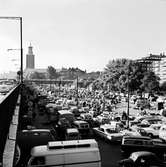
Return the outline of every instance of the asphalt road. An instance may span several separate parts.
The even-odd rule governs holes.
[[[115,167],[119,166],[117,164],[118,161],[124,158],[121,153],[120,148],[120,143],[109,143],[109,142],[97,137],[93,136],[93,138],[95,138],[98,143],[100,151],[102,164],[102,167]],[[116,111],[118,111],[120,113],[127,110],[127,103],[123,103],[118,104]],[[37,122],[36,120],[35,122],[36,124],[41,125],[41,122],[45,122],[46,118],[47,117],[40,117],[40,120],[38,116]],[[133,105],[130,105],[130,112],[134,115],[136,114],[141,111],[133,109]],[[43,128],[42,126],[38,126],[38,128]]]

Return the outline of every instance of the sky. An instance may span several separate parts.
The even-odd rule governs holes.
[[[106,66],[110,60],[123,58],[134,59],[139,59],[148,56],[150,53],[155,54],[159,54],[166,51],[166,0],[0,0],[0,17],[7,16],[18,16],[23,18],[23,49],[24,69],[26,56],[28,51],[28,47],[31,43],[33,47],[33,52],[35,56],[35,68],[46,68],[51,65],[56,68],[68,67],[77,67],[88,72],[95,71],[102,71]],[[3,72],[15,70],[19,70],[20,66],[20,29],[19,20],[0,19],[0,73]],[[17,50],[7,51],[9,49],[15,49]]]

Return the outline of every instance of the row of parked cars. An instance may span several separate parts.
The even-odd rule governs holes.
[[[75,104],[71,99],[68,106],[62,105],[64,99],[58,99],[52,102],[47,99],[48,101],[46,104],[48,110],[43,110],[40,116],[47,114],[48,118],[46,121],[48,124],[49,129],[36,129],[26,130],[22,131],[17,141],[23,145],[20,147],[26,147],[30,148],[31,152],[31,158],[27,157],[29,167],[37,164],[34,163],[41,163],[45,165],[64,165],[65,158],[70,157],[69,154],[71,150],[77,154],[81,156],[78,152],[84,149],[86,155],[90,155],[87,157],[92,157],[92,152],[93,148],[90,143],[89,134],[91,131],[95,135],[101,137],[106,140],[113,142],[117,142],[121,144],[121,148],[122,152],[124,152],[127,157],[130,153],[144,151],[152,152],[156,153],[157,150],[161,149],[162,157],[165,152],[164,149],[166,150],[166,143],[161,140],[157,139],[153,139],[156,135],[150,135],[146,129],[154,124],[159,125],[159,122],[163,123],[163,121],[160,117],[152,116],[144,116],[139,119],[133,119],[130,123],[130,128],[126,128],[125,122],[121,119],[121,115],[114,113],[103,112],[99,115],[93,118],[93,114],[86,107],[80,109],[78,114],[78,109]],[[97,162],[94,166],[101,166],[101,161],[99,153],[98,146],[97,145],[97,150],[93,155],[98,158],[94,160]],[[67,155],[63,156],[55,155],[55,150],[62,151],[62,147]],[[60,163],[55,164],[54,159],[58,157],[60,157]],[[32,133],[34,138],[27,137],[23,136],[25,131],[25,135]],[[117,120],[112,120],[112,114],[120,119]],[[79,146],[76,143],[82,142],[85,141],[85,143]],[[135,143],[142,140],[142,144],[137,144]],[[86,140],[81,140],[85,137],[88,139],[86,144]],[[82,159],[85,163],[85,159],[77,157],[77,159]],[[27,139],[25,143],[20,140]],[[89,160],[88,162],[88,166],[91,166]],[[120,162],[119,165],[123,165],[125,164]],[[52,144],[48,145],[49,141]],[[76,158],[72,160],[75,162]],[[96,126],[93,125],[97,122]],[[39,145],[45,145],[43,146],[37,146]],[[91,153],[88,153],[88,149]],[[29,146],[28,144],[33,144]],[[93,160],[95,158],[90,158]],[[75,109],[72,108],[75,107]],[[52,127],[52,129],[49,128]]]

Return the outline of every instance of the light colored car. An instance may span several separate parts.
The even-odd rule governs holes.
[[[141,136],[140,130],[135,128],[131,128],[133,127],[126,129],[125,129],[121,131],[124,135],[125,137],[125,135],[128,136]]]
[[[66,129],[65,138],[67,140],[77,140],[81,139],[81,137],[77,128],[68,128]]]
[[[159,135],[159,131],[162,125],[163,124],[152,124],[148,127],[142,128],[142,130],[143,128],[147,136],[154,137],[158,137]]]
[[[159,138],[165,141],[166,141],[166,124],[165,124],[163,125],[162,125],[159,131]]]
[[[117,131],[122,131],[124,128],[124,124],[122,122],[116,121],[110,121],[109,123],[112,128],[113,129]]]
[[[161,124],[162,122],[162,120],[161,119],[156,117],[151,117],[153,118],[146,118],[141,121],[141,124],[144,124],[149,126],[153,124]]]
[[[102,116],[103,115],[99,115],[96,117],[96,121],[100,124],[105,124],[110,122],[110,118]]]
[[[73,127],[78,129],[79,132],[81,136],[88,136],[90,133],[90,127],[88,122],[86,121],[81,120],[77,120],[73,122]]]
[[[96,135],[101,137],[107,140],[112,141],[121,141],[123,137],[123,133],[121,132],[116,131],[116,129],[112,128],[113,127],[109,124],[103,124],[105,125],[100,125],[100,127],[93,128],[94,135],[95,133]]]

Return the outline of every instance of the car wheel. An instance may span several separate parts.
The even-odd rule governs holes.
[[[151,133],[149,133],[148,136],[152,138],[153,138],[153,134]]]
[[[15,152],[14,157],[14,166],[15,166],[19,163],[21,155],[20,147],[16,144]]]

